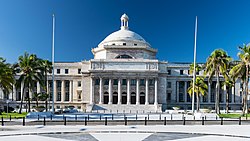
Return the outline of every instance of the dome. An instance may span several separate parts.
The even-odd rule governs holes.
[[[121,30],[123,29],[119,30],[115,32],[112,33],[105,38],[99,45],[104,44],[111,42],[118,41],[130,41],[141,42],[146,43],[146,42],[141,36],[134,32],[129,30]]]
[[[128,23],[129,17],[125,14],[124,13],[121,17],[121,29],[112,33],[105,38],[98,46],[105,45],[110,45],[114,44],[118,42],[134,42],[135,44],[139,43],[140,44],[145,44],[150,46],[140,35],[128,29]]]

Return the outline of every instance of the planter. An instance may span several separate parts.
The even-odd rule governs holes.
[[[43,112],[45,109],[45,107],[35,107],[34,109],[38,112]]]
[[[204,113],[208,113],[212,110],[208,109],[200,109],[200,112]]]
[[[172,107],[174,111],[175,110],[179,110],[181,108],[179,107]]]

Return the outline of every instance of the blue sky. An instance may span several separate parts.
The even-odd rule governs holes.
[[[39,58],[51,59],[52,13],[56,14],[55,61],[68,62],[86,60],[93,58],[91,49],[97,46],[106,36],[115,31],[120,29],[120,16],[125,12],[129,17],[129,28],[140,35],[155,48],[158,49],[157,59],[173,62],[193,62],[194,30],[195,16],[198,16],[197,60],[199,62],[205,62],[207,58],[214,49],[221,48],[227,51],[234,59],[238,59],[237,54],[239,45],[250,43],[250,14],[249,10],[250,0],[153,0],[58,0],[0,0],[0,56],[6,58],[8,62],[12,63],[17,61],[18,56],[22,55],[25,51],[37,54]]]

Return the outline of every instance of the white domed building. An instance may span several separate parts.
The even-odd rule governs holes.
[[[179,106],[183,109],[191,109],[191,99],[187,91],[193,76],[189,72],[189,67],[190,63],[171,63],[160,61],[156,58],[157,49],[154,48],[138,34],[130,30],[128,25],[129,21],[129,17],[124,13],[121,17],[121,29],[112,33],[99,43],[97,47],[92,49],[94,58],[88,61],[65,63],[55,63],[55,82],[52,81],[50,73],[47,84],[48,93],[52,94],[52,82],[55,86],[54,92],[54,100],[56,109],[73,106],[79,109],[88,111],[99,110],[99,112],[106,110],[109,112],[142,112],[165,111],[165,109],[169,109],[173,106]],[[240,81],[237,81],[234,87],[230,89],[229,101],[231,109],[239,109],[241,106],[242,94]],[[215,79],[210,83],[208,83],[208,94],[201,98],[201,107],[213,108],[215,99]],[[8,97],[20,103],[22,93],[19,88],[14,87],[13,92]],[[221,106],[225,107],[226,100],[225,91],[222,90],[220,96]],[[38,93],[43,91],[38,82],[34,90]],[[28,91],[24,94],[32,96]],[[201,71],[199,75],[204,75]],[[35,105],[35,101],[31,102]]]

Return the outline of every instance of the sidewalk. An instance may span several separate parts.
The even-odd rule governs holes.
[[[174,138],[174,134],[193,135],[200,135],[196,137],[190,137],[181,139],[175,138],[181,140],[195,140],[193,139],[206,140],[216,139],[225,140],[250,140],[250,135],[249,133],[250,125],[204,125],[206,126],[198,125],[193,126],[185,125],[186,126],[178,125],[172,125],[170,126],[24,126],[26,127],[20,126],[16,126],[0,127],[0,140],[11,139],[22,139],[19,137],[27,137],[28,135],[30,140],[33,137],[35,139],[39,137],[35,135],[48,133],[52,134],[61,134],[68,135],[76,133],[90,134],[92,136],[97,140],[106,141],[110,141],[110,139],[125,140],[145,140],[159,136],[161,133],[164,134],[168,133],[168,135],[172,133]],[[56,140],[54,137],[48,140]],[[62,140],[65,138],[61,138]]]

